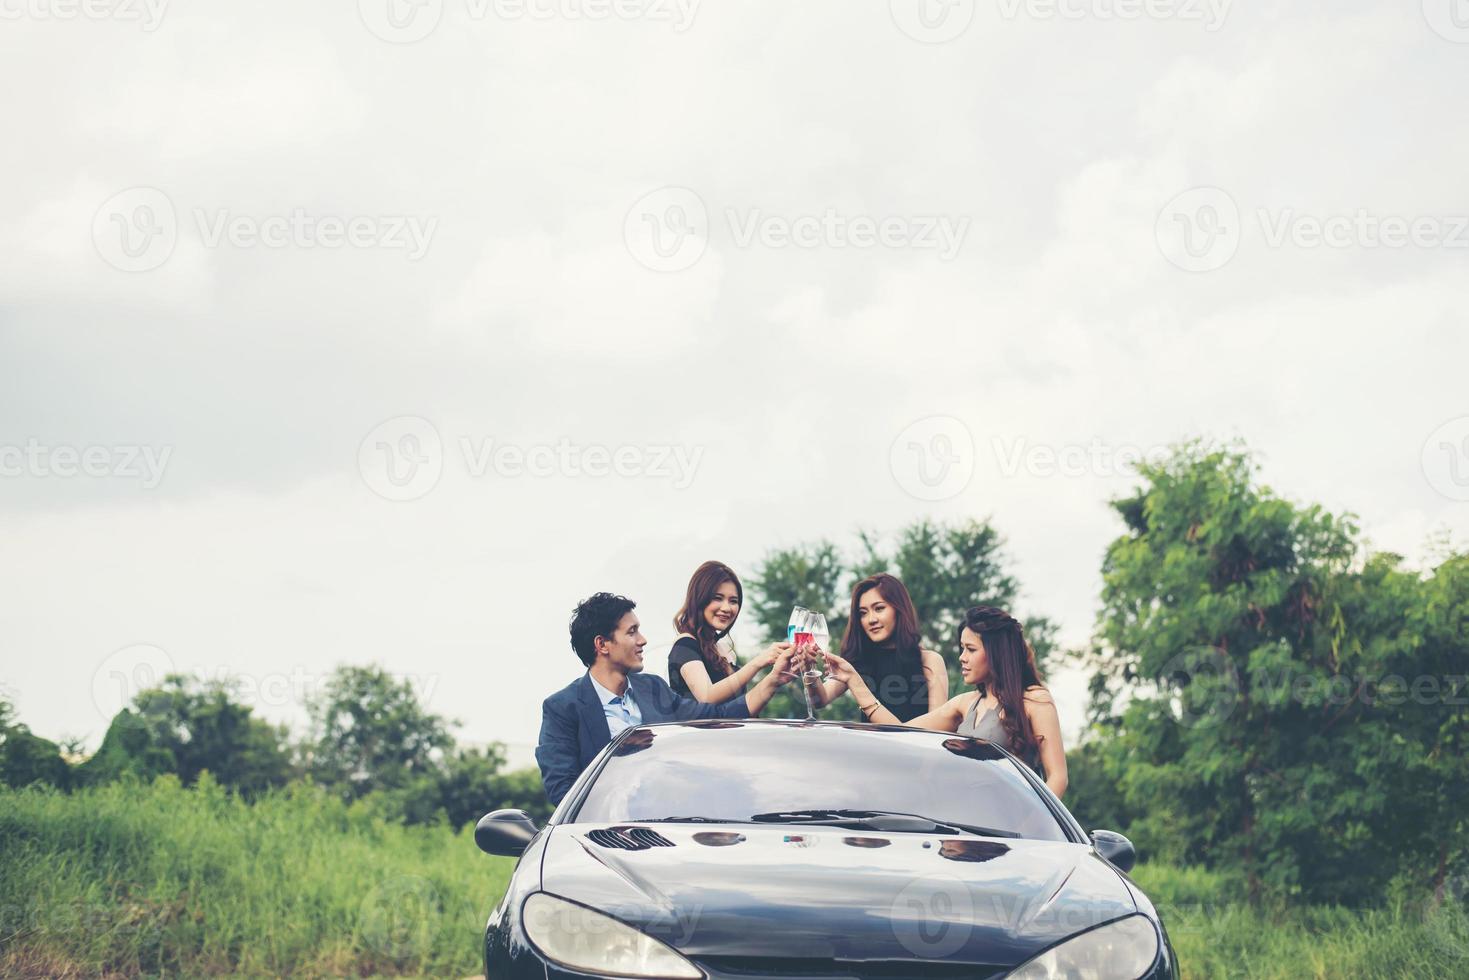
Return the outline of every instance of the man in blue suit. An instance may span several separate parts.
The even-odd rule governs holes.
[[[558,804],[593,758],[622,730],[639,724],[699,719],[742,718],[759,714],[775,691],[793,678],[790,649],[783,650],[768,674],[745,695],[720,704],[708,704],[676,695],[661,677],[643,674],[643,649],[646,644],[632,600],[608,593],[598,593],[579,604],[570,623],[571,645],[588,670],[584,675],[543,701],[543,718],[536,753],[546,793],[552,805]]]

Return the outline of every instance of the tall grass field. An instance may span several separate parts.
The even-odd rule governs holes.
[[[483,924],[505,888],[514,861],[486,856],[475,848],[468,828],[398,826],[302,785],[247,804],[207,779],[190,789],[165,776],[149,786],[125,781],[69,794],[46,789],[0,790],[0,977],[388,976],[463,977],[479,974]],[[1161,907],[1187,977],[1312,978],[1469,977],[1469,930],[1461,907],[1399,904],[1364,910],[1321,907],[1251,908],[1224,875],[1143,864],[1133,876]]]

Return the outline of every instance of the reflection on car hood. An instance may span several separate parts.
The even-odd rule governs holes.
[[[1137,911],[1122,878],[1084,844],[917,834],[886,834],[820,826],[663,824],[563,824],[552,829],[542,865],[542,888],[627,921],[696,959],[733,957],[895,960],[927,959],[999,967],[1012,966],[1063,937]]]

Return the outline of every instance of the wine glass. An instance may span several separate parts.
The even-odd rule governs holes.
[[[830,634],[824,614],[812,613],[804,631],[811,635],[811,652],[818,658],[826,649]],[[810,665],[802,674],[802,687],[808,710],[806,721],[816,721],[812,692],[813,688],[818,688],[825,679],[825,674],[817,665],[817,661],[813,659]]]
[[[793,609],[789,620],[786,641],[791,643],[795,642],[795,634],[805,630],[807,622],[812,614],[808,609],[797,604]]]

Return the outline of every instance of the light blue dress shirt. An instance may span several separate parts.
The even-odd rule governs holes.
[[[632,695],[631,684],[628,685],[623,695],[619,696],[606,689],[588,674],[590,680],[603,706],[610,734],[613,738],[625,729],[642,723],[642,714]]]

